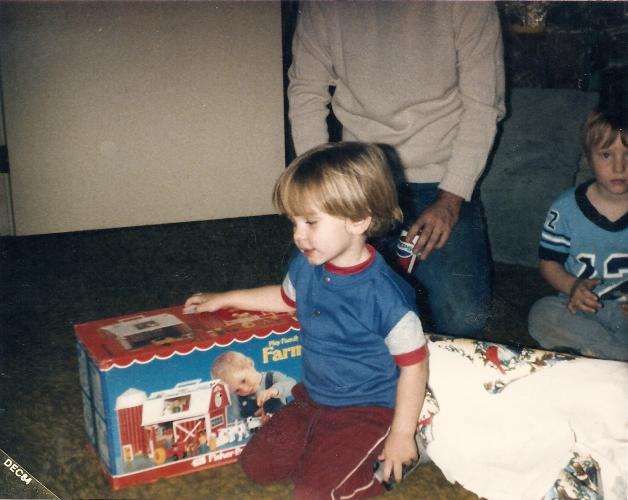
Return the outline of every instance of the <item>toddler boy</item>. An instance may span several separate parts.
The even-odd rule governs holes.
[[[186,306],[196,306],[198,311],[212,311],[227,307],[273,311],[295,311],[301,326],[303,381],[292,389],[294,400],[284,407],[250,439],[239,460],[245,473],[259,483],[293,480],[295,498],[311,500],[326,498],[364,498],[384,493],[385,487],[372,475],[376,461],[383,461],[384,481],[392,474],[399,481],[402,477],[402,466],[418,459],[414,438],[427,380],[427,348],[420,321],[415,311],[415,296],[413,288],[390,268],[372,246],[367,244],[367,238],[384,234],[402,219],[392,175],[382,149],[375,144],[337,143],[320,146],[296,158],[276,182],[274,193],[275,206],[293,222],[293,239],[300,253],[294,259],[282,284],[252,289],[194,295],[187,300]]]

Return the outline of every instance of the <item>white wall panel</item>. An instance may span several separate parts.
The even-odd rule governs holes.
[[[280,2],[67,2],[54,3],[2,2],[0,6],[2,35],[0,44],[7,143],[9,148],[16,232],[21,235],[188,221],[272,213],[271,189],[284,164]]]

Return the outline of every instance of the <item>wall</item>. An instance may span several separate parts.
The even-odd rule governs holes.
[[[538,247],[542,226],[551,203],[561,192],[574,186],[582,154],[579,139],[580,130],[588,112],[597,104],[599,94],[571,89],[552,89],[516,88],[511,91],[508,106],[508,117],[500,124],[501,132],[496,141],[496,146],[481,184],[481,193],[486,216],[492,256],[495,261],[534,267],[538,265]]]
[[[1,2],[0,7],[2,36],[0,44],[7,143],[9,149],[16,232],[21,235],[223,218],[272,213],[271,188],[284,165],[280,2],[99,2],[43,3]]]

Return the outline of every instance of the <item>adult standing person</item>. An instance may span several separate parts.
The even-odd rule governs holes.
[[[383,143],[394,147],[403,167],[405,182],[399,187],[408,241],[419,235],[413,249],[420,261],[413,271],[427,306],[427,315],[435,331],[457,336],[478,337],[485,323],[490,307],[490,274],[488,244],[477,186],[495,137],[497,122],[505,115],[503,51],[498,13],[493,2],[401,2],[301,2],[293,43],[288,92],[291,129],[297,155],[330,139],[326,121],[330,104],[343,129],[343,140]]]

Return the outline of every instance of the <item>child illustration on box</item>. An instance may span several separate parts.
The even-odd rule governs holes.
[[[326,498],[365,498],[384,493],[386,488],[374,475],[374,467],[382,461],[384,482],[392,475],[401,481],[403,465],[414,463],[417,458],[415,431],[425,392],[428,369],[426,341],[417,315],[414,289],[387,265],[381,255],[367,243],[367,238],[384,234],[402,219],[392,175],[384,153],[378,145],[353,142],[342,142],[320,146],[296,158],[280,177],[275,186],[274,203],[293,223],[293,240],[300,252],[293,260],[282,284],[228,292],[195,294],[186,301],[185,307],[195,307],[199,312],[231,307],[248,310],[296,312],[301,328],[303,380],[292,389],[294,399],[276,413],[249,441],[240,458],[240,464],[247,475],[258,483],[293,480],[295,498],[311,500]]]
[[[216,358],[211,369],[212,378],[220,379],[228,385],[230,391],[236,395],[238,404],[234,405],[232,419],[244,419],[255,416],[260,416],[262,412],[267,415],[272,415],[285,405],[296,382],[295,380],[277,371],[260,372],[256,370],[252,359],[237,351],[226,351]]]

